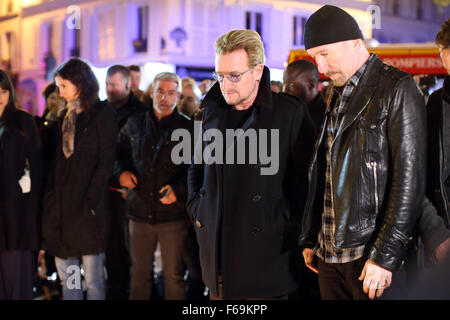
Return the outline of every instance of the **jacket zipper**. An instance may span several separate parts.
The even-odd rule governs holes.
[[[335,142],[340,135],[336,131],[336,135],[333,140],[331,145],[330,156],[331,177],[330,181],[331,185],[331,194],[332,208],[334,214],[334,198],[333,179],[333,169],[332,162],[333,156],[332,158],[333,152],[333,147]],[[370,101],[373,98],[370,98],[370,99],[367,103],[358,113],[353,119],[350,123],[348,123],[346,127],[341,130],[341,132],[345,131],[363,112],[367,107],[369,105]],[[342,124],[342,120],[341,118],[341,122]],[[339,127],[338,130],[339,132]]]
[[[378,205],[379,201],[378,196],[378,191],[377,193],[378,188],[377,169],[377,163],[374,161],[372,161],[366,164],[369,169],[371,168],[373,172],[375,188],[374,193],[375,191],[375,211],[377,215],[378,213]]]

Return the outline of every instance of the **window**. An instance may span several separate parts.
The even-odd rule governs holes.
[[[114,58],[115,48],[114,34],[115,28],[114,29],[115,15],[114,10],[110,9],[105,9],[98,13],[98,30],[99,34],[98,39],[98,58],[101,60],[106,60]]]
[[[189,56],[198,56],[209,57],[211,53],[211,48],[213,47],[216,40],[221,34],[221,21],[224,21],[220,1],[191,0],[191,6],[187,6],[189,13],[186,17],[186,26],[191,26],[188,38],[186,42],[186,54]]]
[[[11,0],[9,0],[7,7],[7,14],[12,14],[13,12],[13,1]]]
[[[70,16],[65,19],[63,26],[64,34],[65,39],[64,40],[65,49],[64,58],[73,57],[80,57],[80,29],[72,25],[73,21],[73,17]],[[48,38],[52,40],[52,37]]]
[[[246,29],[250,29],[254,30],[259,34],[262,39],[263,37],[263,27],[262,29],[263,21],[263,17],[262,13],[257,12],[253,12],[247,11],[246,14]]]
[[[307,19],[304,17],[294,16],[293,19],[293,45],[300,46],[298,45],[303,45],[303,32]]]
[[[49,23],[45,25],[46,39],[46,48],[44,49],[47,53],[52,51],[51,40],[52,42],[53,36],[53,24],[51,23]]]
[[[55,53],[52,44],[54,32],[54,23],[51,21],[46,21],[41,24],[40,42],[40,46],[41,58],[44,62],[45,66],[45,71],[46,79],[50,79],[53,75],[51,73],[56,66],[56,59],[54,55]]]
[[[421,0],[417,0],[417,10],[416,17],[418,20],[422,20],[423,18],[423,1]]]
[[[148,29],[149,23],[148,6],[142,6],[137,8],[137,38],[133,40],[133,47],[135,52],[145,52],[147,51],[147,47]]]
[[[75,57],[79,57],[80,55],[80,29],[75,28],[75,29],[72,30],[73,34],[73,40],[72,47],[70,51],[70,56]]]
[[[400,11],[399,4],[399,0],[394,0],[393,3],[393,15],[395,16],[399,16],[399,9]]]

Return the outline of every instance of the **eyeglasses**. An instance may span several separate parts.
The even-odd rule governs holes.
[[[162,98],[165,97],[172,97],[176,96],[178,92],[176,91],[172,91],[172,90],[167,92],[163,92],[163,91],[158,89],[156,93],[157,96]]]
[[[255,67],[256,66],[253,66],[251,67],[245,71],[240,73],[238,72],[233,72],[222,74],[224,73],[219,73],[213,72],[212,74],[215,80],[217,80],[219,83],[222,82],[225,77],[231,82],[236,83],[240,82],[242,75],[243,75]]]

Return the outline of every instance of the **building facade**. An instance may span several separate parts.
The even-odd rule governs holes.
[[[373,37],[381,43],[414,43],[433,42],[438,31],[445,20],[450,17],[450,6],[445,7],[439,6],[434,0],[375,0],[371,2],[380,8],[381,18],[379,28],[374,28],[373,33]]]
[[[198,80],[210,77],[214,67],[214,43],[217,37],[232,29],[254,29],[260,34],[265,46],[267,59],[266,63],[274,72],[273,78],[279,78],[292,48],[303,48],[303,27],[308,17],[323,5],[325,1],[260,0],[49,0],[1,0],[0,5],[0,59],[4,68],[17,75],[22,106],[36,114],[42,113],[43,102],[40,96],[41,89],[52,79],[52,70],[71,56],[78,56],[88,61],[95,68],[103,87],[105,68],[116,63],[141,65],[143,72],[142,90],[146,88],[158,71],[165,70],[175,71],[182,77],[188,75]],[[385,8],[387,1],[350,0],[346,1],[328,0],[328,4],[341,6],[356,18],[366,39],[372,38],[372,31],[381,35],[388,22],[383,15],[390,11]],[[370,6],[375,3],[382,9],[381,30],[373,30],[374,22]],[[433,12],[425,11],[424,17],[433,16]],[[100,96],[105,97],[105,89],[101,88]],[[431,34],[427,28],[423,34]],[[437,21],[433,31],[439,27]],[[389,41],[392,34],[387,34]]]

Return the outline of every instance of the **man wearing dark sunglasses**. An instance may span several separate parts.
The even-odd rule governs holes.
[[[226,161],[222,163],[198,163],[194,161],[189,170],[188,181],[189,198],[187,207],[195,226],[199,245],[203,280],[210,290],[210,299],[285,299],[296,287],[290,263],[293,254],[298,254],[295,238],[307,190],[307,165],[315,140],[315,131],[305,105],[293,97],[271,92],[269,70],[265,65],[264,47],[257,32],[250,30],[232,30],[217,39],[215,46],[216,56],[214,78],[218,81],[209,91],[202,102],[203,113],[202,126],[204,133],[211,130],[227,138],[225,146],[215,148],[215,158],[220,153]],[[271,155],[277,154],[279,162],[276,172],[268,174],[262,173],[268,162],[259,154],[251,154],[255,147],[268,150]],[[239,160],[239,143],[245,146],[245,156]],[[212,141],[203,141],[201,145],[206,152]],[[279,139],[264,139],[265,134]],[[233,136],[230,144],[229,135],[241,131]],[[219,145],[216,138],[214,144]]]

